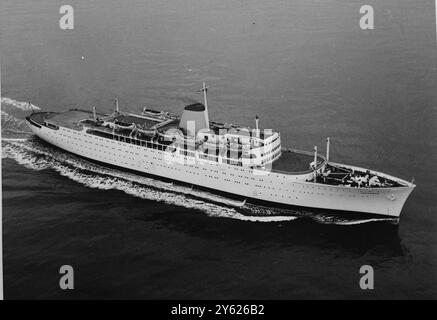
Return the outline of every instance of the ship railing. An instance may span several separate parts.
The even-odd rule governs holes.
[[[238,151],[246,151],[250,153],[254,153],[261,152],[266,149],[271,148],[273,149],[280,144],[279,136],[278,139],[273,140],[268,143],[260,143],[257,145],[253,142],[247,144],[241,143],[230,143],[217,141],[213,142],[201,142],[198,146],[202,145],[210,148],[225,148],[229,150]],[[192,142],[192,140],[183,139],[186,141]]]
[[[105,129],[88,128],[86,131],[87,133],[96,135],[101,137],[110,139],[115,140],[120,142],[132,144],[148,148],[157,149],[163,151],[176,151],[178,148],[168,149],[171,148],[171,143],[167,144],[163,144],[156,141],[150,140],[137,139],[133,136],[122,134],[115,134],[113,130]],[[184,148],[179,148],[179,151],[187,151],[187,153],[182,155],[189,156],[188,151],[193,152],[195,152],[195,157],[199,159],[209,161],[242,166],[242,157],[232,158],[220,155],[216,155],[208,153],[203,153],[197,150],[188,150]]]
[[[92,134],[105,138],[110,139],[117,141],[136,145],[159,150],[164,151],[171,145],[169,144],[163,144],[156,141],[141,139],[136,138],[132,136],[120,134],[116,134],[111,130],[88,129],[87,128],[86,132]]]
[[[232,142],[234,143],[229,143],[225,141],[215,141],[211,142],[207,141],[203,142],[201,139],[197,139],[195,142],[196,144],[208,146],[208,148],[226,148],[230,150],[242,150],[247,149],[248,151],[253,150],[255,145],[252,143],[240,143]],[[180,142],[189,143],[193,143],[193,139],[191,139],[184,137],[184,139]],[[257,148],[266,146],[262,143],[255,147],[257,147]]]
[[[279,173],[289,175],[293,175],[308,174],[313,172],[313,170],[297,171],[286,171],[274,169],[269,170],[274,173]]]

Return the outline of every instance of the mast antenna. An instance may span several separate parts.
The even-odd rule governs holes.
[[[203,82],[203,86],[202,89],[204,96],[205,115],[206,124],[208,130],[210,128],[209,125],[209,116],[208,112],[207,95],[207,88],[205,82]]]
[[[317,148],[318,150],[317,146],[314,146],[314,160],[313,164],[314,174],[314,181],[316,181],[317,177]]]

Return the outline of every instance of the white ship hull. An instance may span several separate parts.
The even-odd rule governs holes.
[[[262,175],[250,168],[206,161],[198,159],[192,163],[182,163],[178,161],[169,164],[163,159],[168,159],[169,153],[167,152],[87,134],[85,130],[77,130],[61,126],[56,130],[44,126],[28,125],[36,136],[55,146],[77,155],[107,164],[177,181],[236,195],[246,199],[254,199],[274,203],[282,206],[286,205],[352,212],[359,212],[394,217],[398,217],[406,200],[414,188],[413,184],[400,179],[379,173],[378,174],[400,182],[406,186],[390,188],[356,188],[307,182],[312,173],[296,174],[269,172]],[[348,166],[342,164],[343,167],[356,168]]]

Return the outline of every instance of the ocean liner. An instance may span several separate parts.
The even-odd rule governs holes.
[[[259,129],[259,118],[255,117],[255,128],[243,127],[209,120],[207,98],[207,88],[203,83],[203,103],[195,103],[185,106],[181,117],[168,112],[146,108],[138,115],[120,111],[117,99],[112,114],[97,113],[95,108],[91,111],[74,109],[64,112],[36,112],[26,117],[29,126],[34,134],[50,144],[82,157],[101,163],[210,190],[241,199],[242,203],[251,202],[260,202],[273,206],[300,207],[340,212],[345,214],[362,213],[399,218],[403,205],[415,187],[413,183],[374,170],[333,162],[329,158],[330,142],[327,138],[326,156],[317,152],[317,147],[311,152],[282,148],[280,132]]]

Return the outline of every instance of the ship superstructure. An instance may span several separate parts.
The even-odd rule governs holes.
[[[293,206],[375,214],[394,217],[398,217],[407,198],[414,188],[414,184],[386,174],[363,168],[331,162],[329,158],[329,137],[327,141],[327,156],[319,154],[316,147],[313,153],[282,148],[280,132],[259,129],[259,118],[255,117],[255,128],[238,126],[209,120],[206,88],[205,84],[202,89],[205,103],[194,103],[186,106],[181,117],[164,111],[145,108],[140,115],[120,111],[116,99],[114,112],[110,114],[98,114],[95,109],[91,111],[74,109],[64,112],[42,112],[34,113],[26,118],[32,131],[40,138],[53,145],[75,154],[98,162],[228,194],[249,201],[262,201],[272,205]]]

